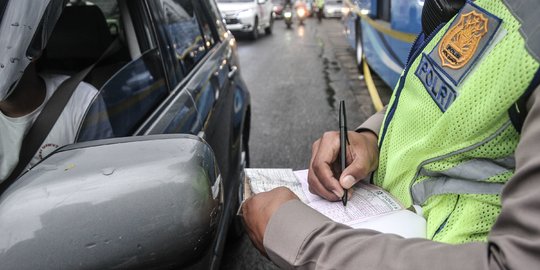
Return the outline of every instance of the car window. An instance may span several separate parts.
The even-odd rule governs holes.
[[[148,117],[159,102],[167,96],[168,92],[163,71],[160,60],[160,55],[157,49],[153,49],[143,54],[139,59],[133,61],[128,64],[102,87],[98,96],[93,103],[86,116],[77,141],[85,141],[99,139],[110,135],[104,135],[100,130],[105,130],[109,124],[112,129],[112,134],[109,136],[119,137],[132,135],[138,127]]]
[[[202,32],[205,46],[207,50],[213,47],[215,43],[214,36],[212,29],[211,22],[210,18],[208,14],[205,10],[207,10],[207,7],[204,7],[204,11],[200,9],[204,6],[199,6],[198,12],[196,12],[199,25],[200,25],[200,31]],[[198,3],[201,4],[203,3]]]
[[[206,53],[205,38],[201,31],[201,27],[196,16],[193,4],[191,0],[153,0],[158,2],[157,7],[161,8],[162,18],[157,18],[156,21],[160,22],[156,27],[160,28],[173,48],[176,61],[178,61],[180,68],[179,72],[184,75],[188,74],[199,61],[203,58]]]
[[[214,0],[210,0],[204,3],[208,3],[208,7],[207,8],[209,12],[208,12],[211,18],[215,23],[215,24],[217,30],[217,34],[222,41],[227,35],[228,36],[226,27],[218,7],[217,6],[216,2]]]
[[[145,46],[151,46],[142,55],[130,61],[112,64],[113,66],[121,64],[120,68],[115,67],[115,72],[106,76],[106,81],[100,89],[99,94],[88,111],[79,132],[78,141],[83,141],[132,135],[135,131],[148,117],[153,111],[169,94],[169,89],[167,85],[160,52],[156,45],[152,42],[147,41]],[[145,28],[151,22],[143,17],[145,13],[140,10],[143,6],[141,1],[130,1],[132,12],[138,11],[138,16],[132,16],[134,27]],[[146,30],[142,29],[135,30],[138,40],[148,39]],[[106,73],[110,65],[96,68],[93,73],[99,72]],[[103,131],[112,128],[112,133]],[[121,22],[116,25],[122,27]]]

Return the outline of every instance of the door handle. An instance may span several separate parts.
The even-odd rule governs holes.
[[[228,59],[223,59],[220,64],[217,70],[217,71],[214,72],[214,76],[218,77],[221,70],[226,66],[228,61],[226,60]]]
[[[234,78],[235,74],[236,75],[238,68],[237,66],[233,66],[232,65],[231,70],[228,74],[228,78],[230,79]]]

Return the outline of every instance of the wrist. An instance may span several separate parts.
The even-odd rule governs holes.
[[[366,139],[370,145],[375,145],[378,149],[378,136],[374,131],[367,129],[360,129],[362,130],[358,130],[354,131],[356,132],[366,138]]]
[[[368,166],[367,164],[369,173],[373,172],[378,166],[379,149],[378,144],[378,138],[377,134],[370,130],[363,130],[365,131],[358,132],[358,135],[362,137],[364,142],[363,143],[364,150],[367,156]]]

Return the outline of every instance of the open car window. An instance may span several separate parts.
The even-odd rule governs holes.
[[[87,113],[79,134],[78,141],[84,141],[107,138],[108,137],[119,137],[131,135],[137,128],[149,115],[155,108],[168,94],[168,90],[165,82],[165,78],[157,49],[152,49],[143,54],[140,58],[129,63],[104,85]],[[106,132],[108,124],[113,132]]]
[[[150,47],[135,59],[127,61],[119,61],[112,63],[112,67],[106,65],[95,69],[92,73],[99,73],[95,76],[103,77],[104,83],[99,86],[99,93],[92,105],[88,110],[82,125],[79,130],[78,141],[84,141],[132,135],[138,127],[169,94],[160,53],[156,45],[148,40],[142,48]],[[112,34],[117,30],[120,36],[124,31],[118,5],[112,5],[117,0],[97,0],[96,5],[104,8],[104,14],[108,14],[107,23]],[[140,15],[146,14],[141,10],[144,5],[143,0],[130,1],[130,10],[136,12],[138,16],[131,16],[135,29],[138,35],[136,40],[130,40],[130,42],[137,42],[148,38],[147,33],[149,20]]]

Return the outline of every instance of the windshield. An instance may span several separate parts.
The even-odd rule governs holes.
[[[249,2],[253,2],[253,0],[217,0],[217,2],[222,3],[237,3],[241,2],[245,3]]]

